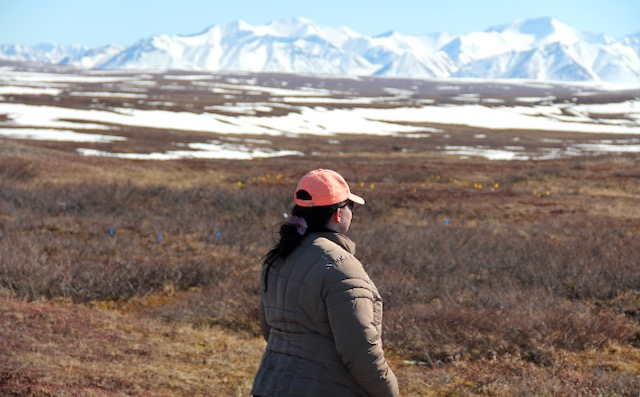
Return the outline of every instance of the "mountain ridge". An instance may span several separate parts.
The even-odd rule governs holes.
[[[213,24],[198,33],[187,35],[160,34],[140,39],[128,47],[115,44],[92,48],[80,45],[66,46],[47,43],[31,46],[16,44],[0,45],[0,59],[67,65],[87,69],[129,69],[274,72],[313,74],[435,78],[459,77],[480,78],[520,78],[540,80],[613,82],[640,85],[640,33],[616,39],[606,34],[579,31],[551,17],[519,19],[480,31],[457,35],[440,32],[421,35],[404,35],[396,31],[387,31],[376,36],[366,36],[346,27],[324,27],[302,16],[254,26],[242,20]]]

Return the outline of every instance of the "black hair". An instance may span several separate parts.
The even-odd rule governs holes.
[[[307,224],[307,228],[302,236],[300,235],[296,224],[285,222],[280,227],[279,233],[280,237],[279,240],[265,256],[265,264],[272,265],[278,258],[285,258],[296,248],[309,232],[316,232],[328,230],[326,226],[332,216],[341,205],[341,203],[336,205],[326,206],[304,207],[296,205],[292,208],[291,216],[297,216],[303,218]]]
[[[278,241],[264,257],[264,265],[267,267],[264,273],[263,286],[264,290],[267,291],[267,280],[269,271],[277,260],[286,258],[294,249],[298,247],[304,238],[311,232],[333,231],[327,228],[327,224],[335,212],[340,208],[351,203],[347,200],[343,202],[328,206],[318,206],[304,207],[296,205],[292,208],[291,217],[296,216],[304,219],[308,225],[303,234],[298,233],[298,224],[287,222],[281,224],[279,232],[280,237]],[[307,200],[306,196],[312,197],[306,191],[302,190],[295,193],[298,199]]]

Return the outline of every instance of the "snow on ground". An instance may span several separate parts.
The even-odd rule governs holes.
[[[271,100],[275,102],[294,103],[307,103],[311,104],[315,103],[328,104],[326,103],[337,104],[366,104],[381,103],[388,102],[390,98],[373,98],[369,97],[353,98],[331,98],[326,96],[318,97],[300,97],[302,96],[294,97],[286,96],[273,99]]]
[[[573,108],[579,112],[601,114],[625,114],[637,121],[640,122],[640,101],[628,101],[621,103],[598,104],[582,105],[575,105]]]
[[[372,108],[330,109],[319,107],[299,107],[299,113],[291,112],[286,115],[261,117],[248,114],[234,116],[212,113],[198,113],[120,108],[109,110],[92,110],[7,103],[0,103],[0,114],[7,114],[13,125],[28,127],[88,129],[109,129],[101,123],[162,129],[203,131],[225,134],[260,134],[275,135],[295,133],[302,134],[333,135],[339,133],[389,135],[400,132],[417,132],[425,130],[419,126],[403,125],[414,123],[458,124],[490,129],[568,131],[591,133],[640,134],[640,125],[630,120],[604,120],[597,124],[580,112],[573,116],[561,116],[558,106],[512,107],[486,107],[481,105],[431,106],[379,109]],[[636,120],[640,119],[640,100],[606,107],[608,112],[625,114]],[[268,104],[264,104],[265,108],[257,104],[252,110],[267,110]]]
[[[599,153],[605,152],[624,153],[635,153],[640,152],[640,145],[620,145],[612,144],[601,143],[597,144],[580,144],[574,145],[584,151],[596,152]]]
[[[350,110],[339,109],[335,110],[305,108],[301,108],[301,113],[292,113],[279,117],[229,116],[210,113],[199,114],[187,112],[176,112],[160,110],[144,110],[124,108],[118,108],[111,110],[92,110],[63,108],[50,106],[37,106],[21,104],[0,103],[0,114],[8,114],[14,125],[37,127],[90,129],[108,129],[108,127],[96,123],[106,123],[120,125],[172,130],[187,130],[231,134],[264,134],[268,135],[301,134],[332,135],[338,133],[348,133],[382,135],[387,135],[397,132],[407,132],[422,131],[420,127],[403,126],[381,121],[373,121]],[[60,121],[61,119],[74,121]],[[375,110],[370,115],[375,115]]]
[[[223,112],[235,114],[246,114],[250,115],[254,114],[258,112],[263,112],[268,113],[273,111],[275,109],[271,106],[266,106],[260,103],[237,103],[239,104],[218,105],[205,107],[205,110],[215,112]]]
[[[74,96],[102,97],[126,98],[131,98],[144,99],[148,98],[148,94],[138,94],[127,92],[93,92],[79,91],[77,92],[70,92],[69,95]]]
[[[54,95],[52,96],[59,95],[62,91],[62,89],[56,88],[43,88],[19,86],[0,86],[0,95]]]
[[[528,97],[516,98],[517,103],[518,102],[531,103],[535,103],[547,101],[552,101],[557,98],[554,96],[548,96],[546,97]]]
[[[235,103],[227,105],[205,107],[205,113],[180,112],[126,108],[98,109],[76,109],[54,106],[41,106],[4,102],[2,95],[58,95],[72,84],[85,83],[103,83],[118,89],[113,92],[70,92],[73,96],[114,97],[148,99],[145,89],[132,86],[157,86],[155,74],[107,75],[21,72],[3,69],[0,74],[0,114],[5,116],[0,123],[0,135],[26,139],[90,142],[105,142],[127,139],[123,137],[87,133],[88,130],[114,130],[120,126],[143,127],[161,130],[186,130],[228,134],[282,135],[293,136],[303,134],[330,136],[337,134],[358,134],[400,136],[427,139],[431,134],[446,133],[444,129],[427,128],[423,124],[459,125],[498,130],[564,131],[572,132],[640,135],[640,100],[606,104],[578,105],[570,103],[553,104],[551,96],[523,97],[515,99],[523,106],[499,106],[501,99],[483,98],[476,94],[461,94],[452,99],[460,101],[460,105],[434,105],[431,100],[422,100],[411,106],[401,106],[393,101],[409,96],[412,91],[384,88],[396,98],[369,97],[333,98],[347,93],[314,88],[294,89],[257,86],[255,78],[226,79],[223,83],[208,75],[164,75],[163,79],[182,80],[218,92],[255,95],[267,93],[272,97],[266,103]],[[81,149],[81,153],[88,155],[109,155],[131,158],[171,159],[182,157],[223,158],[247,158],[301,154],[296,152],[276,151],[209,142],[204,144],[192,144],[179,151],[149,154],[117,154]],[[459,155],[479,155],[493,159],[528,159],[523,149],[515,147],[501,150],[466,146],[440,148],[446,152]],[[640,144],[601,143],[576,145],[567,150],[589,152],[640,152]],[[462,88],[452,79],[435,87],[440,91],[459,92]],[[269,116],[276,107],[290,110],[285,115]],[[367,107],[381,102],[398,105],[390,108]],[[316,104],[352,105],[352,108],[332,108]],[[123,93],[123,88],[130,85],[133,93]],[[173,102],[155,101],[146,104],[160,103],[170,106]],[[585,85],[584,90],[594,90],[593,86]],[[537,88],[541,83],[530,83]],[[557,155],[550,150],[549,156]]]
[[[518,153],[518,151],[512,150],[504,150],[481,148],[466,146],[446,146],[442,148],[446,154],[465,156],[481,156],[491,160],[526,160],[530,158],[526,153]]]
[[[370,108],[338,109],[329,109],[321,107],[299,107],[299,112],[291,112],[283,116],[261,117],[253,116],[250,112],[270,110],[268,106],[258,105],[249,108],[247,114],[231,116],[211,112],[202,114],[156,110],[144,110],[124,108],[108,110],[92,110],[5,103],[0,103],[0,114],[7,114],[8,120],[0,124],[0,134],[27,139],[65,140],[83,142],[116,140],[116,137],[77,133],[69,130],[108,130],[112,128],[103,123],[126,126],[134,126],[170,130],[190,130],[229,134],[254,134],[275,135],[308,134],[329,136],[341,133],[400,136],[404,134],[423,137],[442,131],[417,125],[405,125],[415,123],[460,124],[491,129],[570,131],[590,133],[640,134],[640,125],[630,120],[607,120],[596,125],[586,114],[590,112],[624,114],[630,119],[639,120],[640,103],[636,101],[614,105],[590,105],[577,108],[573,116],[563,115],[558,106],[510,107],[486,107],[481,105],[439,106],[425,106],[413,108],[374,109]],[[121,156],[129,158],[170,159],[181,157],[220,158],[249,158],[294,154],[286,152],[267,152],[234,150],[192,146],[189,150],[147,155],[126,154]],[[516,150],[501,150],[465,147],[444,147],[446,153],[461,155],[477,155],[492,159],[525,160],[528,156]],[[640,152],[639,145],[577,145],[575,149],[590,152]],[[107,155],[100,152],[83,150],[86,155]]]
[[[556,105],[528,107],[487,107],[480,105],[461,105],[457,106],[425,106],[418,108],[375,109],[354,109],[354,113],[358,114],[360,117],[381,120],[388,122],[424,122],[444,124],[457,124],[490,129],[568,131],[591,133],[640,134],[640,127],[638,123],[629,122],[628,125],[592,124],[592,120],[580,117],[560,119],[553,116],[560,112],[560,108]],[[635,117],[640,116],[640,101],[635,101],[635,105],[627,103],[620,104],[620,109],[636,109]]]
[[[40,82],[44,81],[52,83],[97,83],[114,82],[133,81],[137,80],[141,77],[137,75],[123,76],[96,76],[77,74],[53,73],[46,73],[30,72],[3,70],[0,77],[0,81],[27,82]]]
[[[249,85],[231,84],[215,82],[198,82],[197,85],[211,87],[217,89],[225,89],[237,92],[242,92],[246,91],[260,93],[266,93],[275,96],[290,96],[301,97],[316,96],[329,97],[336,93],[325,89],[318,89],[306,88],[296,89],[278,88],[253,85]]]
[[[128,159],[149,160],[172,160],[184,158],[211,159],[225,159],[248,160],[258,158],[299,155],[304,155],[303,153],[294,151],[272,151],[261,149],[253,149],[237,145],[228,145],[212,141],[208,143],[194,143],[186,145],[190,150],[169,151],[162,153],[150,153],[146,154],[132,153],[113,153],[84,148],[78,149],[78,152],[87,156],[94,156],[115,157]]]
[[[124,137],[95,134],[79,133],[74,131],[57,129],[22,128],[21,128],[0,128],[0,136],[3,136],[18,139],[57,141],[80,142],[102,142],[123,141],[127,139]]]
[[[99,116],[108,112],[96,110],[86,110],[65,108],[49,106],[38,106],[22,104],[6,103],[0,103],[0,114],[6,114],[11,121],[0,124],[4,124],[13,127],[17,126],[26,127],[55,128],[82,129],[94,129],[107,130],[110,128],[102,124],[95,124],[91,122],[109,122],[108,118]],[[61,121],[62,120],[78,120],[77,122]]]

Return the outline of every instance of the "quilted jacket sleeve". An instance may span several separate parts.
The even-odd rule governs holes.
[[[372,397],[394,397],[399,395],[397,380],[387,363],[383,352],[381,336],[382,308],[382,300],[375,287],[366,274],[359,261],[355,257],[336,266],[329,273],[325,285],[325,300],[330,324],[334,337],[337,350],[343,361],[360,386]]]
[[[259,309],[261,328],[263,336],[266,342],[268,340],[270,332],[270,327],[266,319],[266,315],[265,310],[263,299],[261,297]]]

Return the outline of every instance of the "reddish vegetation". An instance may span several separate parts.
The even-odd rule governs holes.
[[[260,259],[273,243],[278,226],[292,205],[291,190],[304,172],[320,166],[339,170],[368,204],[356,210],[350,235],[358,245],[358,255],[380,289],[385,302],[384,340],[404,396],[639,396],[640,384],[640,206],[640,167],[637,155],[582,157],[544,161],[490,161],[474,158],[461,159],[437,153],[438,142],[397,137],[337,136],[330,139],[272,137],[273,146],[305,151],[308,156],[247,161],[197,160],[149,162],[78,156],[73,143],[0,140],[0,396],[247,396],[264,344],[258,332],[257,306]],[[528,151],[541,150],[542,140],[534,131],[481,131],[468,127],[447,126],[450,139],[463,144],[481,132],[490,147],[500,147],[517,136]],[[170,138],[158,131],[129,128],[126,151],[138,152],[170,148],[179,136],[187,142],[207,140],[211,135],[188,133]],[[595,139],[565,133],[563,139]]]
[[[362,152],[355,157],[273,159],[247,162],[215,161],[144,162],[80,157],[5,140],[0,160],[1,189],[0,228],[1,343],[0,390],[8,396],[87,395],[205,395],[219,389],[219,395],[247,395],[263,346],[257,331],[257,289],[260,258],[272,243],[282,213],[289,210],[291,187],[307,169],[323,166],[339,169],[368,203],[357,211],[351,233],[363,262],[385,296],[385,341],[405,395],[587,395],[637,396],[640,368],[640,282],[637,264],[640,228],[638,168],[635,156],[584,158],[543,162],[498,162],[404,155],[382,158]]]
[[[199,329],[147,319],[138,319],[104,307],[97,303],[89,306],[73,305],[63,302],[35,302],[27,303],[1,299],[0,314],[2,325],[0,329],[0,394],[4,396],[161,396],[180,395],[199,396],[210,395],[212,391],[219,391],[221,395],[239,395],[239,391],[249,387],[255,366],[252,361],[259,360],[260,341],[235,336],[222,329]],[[243,361],[240,357],[251,357],[251,361]]]

